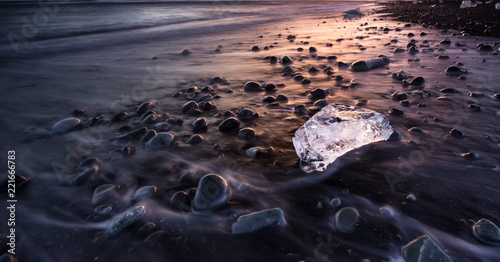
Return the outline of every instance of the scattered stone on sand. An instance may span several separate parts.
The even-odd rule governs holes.
[[[253,46],[251,50],[252,51],[256,52],[254,51],[259,51],[262,50],[258,47],[260,46]]]
[[[294,108],[294,113],[297,114],[301,115],[302,114],[306,114],[307,112],[307,107],[303,104],[299,104],[301,105],[296,105]]]
[[[146,143],[146,147],[152,149],[162,149],[172,144],[175,138],[175,134],[173,133],[159,132],[157,135],[152,138]]]
[[[281,57],[280,61],[283,65],[287,65],[293,63],[293,60],[289,57],[285,55]]]
[[[311,98],[316,99],[323,99],[325,98],[327,94],[325,90],[318,88],[311,91],[310,95],[311,93]]]
[[[311,84],[312,81],[310,79],[306,78],[304,78],[301,82],[302,85],[306,85]]]
[[[106,231],[106,237],[110,238],[115,236],[119,234],[122,230],[131,225],[145,215],[146,211],[146,210],[145,206],[140,205],[133,208],[125,212],[117,219],[110,225]]]
[[[475,112],[481,112],[483,111],[483,107],[479,105],[473,104],[469,104],[468,107],[470,111]]]
[[[92,205],[97,205],[102,203],[106,201],[106,200],[110,200],[111,196],[117,192],[117,191],[120,187],[119,185],[109,184],[105,184],[100,186],[95,189],[92,198]]]
[[[465,135],[466,134],[462,131],[455,128],[454,128],[450,131],[450,135],[453,137],[458,138],[463,138]]]
[[[392,108],[389,110],[389,114],[395,116],[400,116],[404,115],[404,111],[400,110],[396,108]]]
[[[219,124],[218,128],[220,132],[231,132],[239,128],[240,124],[240,122],[237,118],[233,117],[231,117],[226,119]]]
[[[285,227],[287,224],[282,210],[278,208],[271,208],[273,209],[268,209],[239,216],[232,226],[232,234],[240,234],[254,232],[258,230],[272,225],[276,225],[280,227]]]
[[[477,98],[482,98],[487,97],[487,95],[483,93],[478,93],[470,91],[468,94],[470,97]]]
[[[216,174],[208,174],[203,176],[200,181],[196,190],[196,193],[192,202],[192,208],[194,212],[198,212],[211,211],[215,210],[225,205],[229,200],[231,195],[231,191],[228,182],[222,177]]]
[[[199,107],[198,103],[197,103],[194,101],[189,101],[182,105],[180,109],[182,113],[186,113],[190,110],[193,109],[197,109]]]
[[[142,120],[141,124],[144,125],[146,125],[153,124],[159,121],[159,118],[157,114],[155,113],[153,113],[148,115]]]
[[[407,94],[405,93],[401,93],[398,91],[396,91],[391,95],[393,99],[399,101],[407,99]]]
[[[484,218],[482,218],[482,219],[476,222],[473,226],[473,234],[476,238],[485,243],[495,245],[500,245],[500,230],[496,224],[489,220]]]
[[[406,245],[403,249],[402,254],[406,262],[432,261],[441,262],[452,262],[452,260],[428,235],[423,235]]]
[[[476,160],[480,157],[479,156],[477,153],[473,152],[469,152],[461,154],[462,157],[468,160]]]
[[[204,140],[203,136],[202,136],[198,134],[194,134],[196,135],[192,135],[186,142],[187,144],[191,144],[192,145],[200,143],[204,141]]]
[[[416,127],[412,127],[408,130],[410,133],[417,134],[424,134],[424,131],[420,128]]]
[[[96,157],[88,157],[82,161],[78,166],[79,169],[83,169],[90,168],[94,166],[100,166],[98,165],[102,162]]]
[[[87,180],[94,176],[98,173],[99,169],[97,166],[95,166],[82,172],[78,174],[74,177],[72,181],[72,185],[78,185],[82,184]]]
[[[281,95],[277,95],[276,98],[277,101],[282,101],[280,102],[288,101],[288,97],[284,95],[280,94]]]
[[[197,119],[193,122],[192,127],[193,132],[197,133],[199,132],[206,131],[208,126],[207,119],[202,117]]]
[[[180,53],[183,55],[187,56],[191,54],[193,52],[189,49],[185,49]]]
[[[263,90],[262,86],[258,83],[256,82],[250,81],[246,83],[245,83],[244,87],[244,91],[251,92],[259,92]]]
[[[236,113],[237,117],[242,120],[247,120],[255,118],[259,116],[258,113],[253,110],[249,108],[240,108]]]
[[[402,139],[402,134],[397,130],[393,130],[393,131],[388,139],[390,141],[398,141]]]
[[[357,210],[355,208],[351,207],[345,207],[336,212],[336,213],[334,217],[334,222],[337,229],[339,231],[343,233],[351,233],[355,231],[356,226],[359,221],[359,214]]]
[[[238,137],[248,140],[256,136],[256,131],[254,129],[247,127],[245,128],[240,129],[238,133]]]
[[[156,127],[156,131],[161,132],[167,132],[171,130],[173,126],[168,123],[159,123],[154,127]]]
[[[53,134],[62,134],[67,133],[80,128],[84,126],[80,119],[76,118],[67,118],[62,120],[61,120],[54,124],[51,130]]]
[[[266,148],[260,147],[252,147],[246,150],[247,157],[248,156],[253,159],[257,158],[261,153],[267,153],[267,152]]]
[[[439,90],[440,92],[445,93],[457,93],[458,91],[453,88],[447,87],[445,88],[443,88]]]
[[[479,44],[478,43],[477,48],[480,51],[489,52],[493,52],[494,50],[494,49],[491,45],[485,44]]]
[[[425,86],[425,82],[426,83],[424,78],[422,77],[417,77],[413,79],[412,79],[410,83],[410,85],[419,87],[424,86]]]
[[[400,104],[405,107],[409,107],[411,104],[412,103],[408,100],[404,100],[400,101]]]
[[[142,137],[140,141],[141,143],[145,143],[149,141],[152,138],[157,135],[157,132],[154,130],[148,130],[146,134]]]
[[[174,208],[185,211],[191,210],[190,205],[190,199],[185,191],[178,191],[171,197],[170,202],[171,206]]]
[[[403,70],[398,70],[400,71],[393,72],[392,75],[393,78],[399,80],[403,80],[408,78],[408,74]]]
[[[374,59],[364,60],[359,60],[352,63],[351,68],[355,71],[367,71],[374,68],[383,66],[388,64],[390,62],[389,61],[388,57],[381,55],[378,56],[378,57]]]
[[[463,74],[467,74],[468,73],[467,70],[461,68],[457,66],[448,66],[446,70],[446,74],[452,76],[458,76]]]
[[[274,83],[266,83],[264,86],[264,90],[269,93],[271,92],[275,92],[277,87]]]
[[[264,97],[260,100],[264,103],[272,103],[276,102],[276,97],[272,96],[266,96]]]
[[[392,207],[388,206],[384,206],[379,208],[379,212],[381,216],[381,217],[390,218],[394,217],[395,213],[394,209]]]
[[[128,146],[124,146],[120,152],[122,156],[127,157],[128,157],[134,154],[136,150],[134,145],[126,145]]]
[[[329,104],[327,100],[323,99],[321,99],[317,101],[313,104],[313,107],[318,107],[316,108],[320,109],[328,105]]]
[[[118,113],[117,113],[111,117],[111,121],[112,123],[121,122],[127,119],[129,114],[126,112],[120,112]]]
[[[143,186],[143,187],[136,189],[138,190],[134,193],[133,198],[134,200],[138,201],[151,198],[156,194],[157,188],[156,186]]]
[[[141,115],[152,109],[154,105],[154,103],[150,101],[142,103],[137,109],[136,112],[137,115]]]

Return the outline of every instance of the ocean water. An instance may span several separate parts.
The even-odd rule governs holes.
[[[472,235],[472,224],[483,217],[500,224],[499,155],[499,101],[492,95],[499,92],[500,62],[497,56],[475,50],[478,43],[494,44],[498,39],[465,37],[415,25],[405,29],[404,24],[371,16],[350,20],[343,19],[341,12],[358,6],[368,12],[376,5],[368,2],[264,2],[229,1],[225,2],[97,2],[58,4],[49,7],[34,3],[2,3],[0,10],[0,134],[2,151],[16,151],[16,172],[30,180],[16,191],[16,257],[21,261],[401,261],[401,247],[426,233],[455,261],[498,261],[500,248],[482,243]],[[314,100],[308,96],[316,88],[327,90],[326,100],[331,104],[356,105],[382,113],[403,136],[401,141],[385,141],[366,146],[342,156],[324,172],[308,174],[301,172],[292,141],[295,132],[307,119],[294,113],[295,106],[305,104],[314,113]],[[232,193],[229,204],[209,215],[193,214],[190,209],[171,206],[170,199],[176,192],[191,190],[205,173],[216,173],[228,180]],[[182,117],[185,123],[171,127],[177,141],[164,150],[149,150],[141,142],[119,143],[114,138],[139,127],[157,128],[155,124],[143,124],[135,112],[138,105],[151,100],[162,122],[170,118]],[[269,227],[250,234],[233,235],[230,230],[235,217],[268,208],[281,208],[288,223],[285,228]],[[243,107],[252,108],[260,117],[241,122],[241,127],[253,127],[257,133],[256,139],[244,140],[233,134],[222,134],[216,127],[227,115]],[[181,113],[180,106],[200,96],[186,91],[194,87],[212,87],[217,109],[194,116]],[[107,239],[104,232],[123,212],[136,205],[146,206],[146,214],[116,237]],[[361,217],[354,233],[340,233],[333,222],[335,214],[341,207],[355,207]],[[74,109],[85,109],[77,117],[85,122],[93,119],[98,123],[63,135],[51,134],[51,128],[57,121],[73,116]],[[355,72],[338,64],[376,57],[381,54],[389,56],[390,64],[367,72]],[[264,57],[290,55],[294,71],[313,81],[308,86],[281,74],[282,65],[269,63]],[[76,187],[70,183],[82,170],[78,166],[87,156],[100,158],[98,174]],[[100,212],[92,202],[93,191],[102,184],[115,184],[121,187],[104,202],[112,209],[109,213]],[[391,77],[392,72],[405,69],[411,78],[421,76],[427,81],[424,87],[405,87]],[[193,134],[192,123],[199,117],[205,117],[209,124],[200,144],[190,145],[185,142]],[[245,93],[242,86],[248,81],[280,84],[275,93]],[[466,81],[445,74],[446,67],[459,63],[469,71]],[[137,201],[132,198],[138,188],[151,185],[158,187],[154,197]],[[434,50],[414,54],[393,52],[398,47],[404,48],[414,38],[422,49]],[[256,146],[270,150],[267,156],[251,159],[245,150]],[[263,96],[286,95],[289,101],[271,105],[262,102]],[[407,93],[410,106],[405,107],[390,96],[396,91]],[[119,123],[110,123],[112,115],[126,111],[130,117]],[[311,67],[333,70],[333,75],[309,73]],[[136,152],[123,158],[120,152],[124,146],[135,146]],[[466,133],[462,140],[448,135],[453,127]],[[471,161],[461,155],[470,151],[476,152],[480,158]],[[423,129],[425,134],[413,134],[407,130],[415,126]],[[405,111],[403,116],[390,115],[391,107]],[[468,104],[482,105],[481,113],[470,110]],[[0,233],[6,234],[10,228],[0,220]],[[225,83],[211,84],[210,78],[222,77]],[[441,93],[444,87],[453,87],[456,93]],[[447,38],[454,44],[443,47],[439,42]],[[6,255],[5,240],[2,236],[0,252]],[[188,57],[180,54],[185,48],[193,51]],[[288,41],[287,35],[296,35],[295,41]],[[2,193],[0,202],[4,203],[8,196]],[[449,59],[437,59],[440,54],[448,55]],[[12,44],[9,35],[21,41]],[[316,54],[307,50],[312,46],[317,48]],[[250,51],[257,45],[262,51]],[[1,165],[3,175],[8,167]],[[408,38],[409,31],[417,37]]]

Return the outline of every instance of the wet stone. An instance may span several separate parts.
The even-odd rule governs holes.
[[[248,156],[253,159],[257,158],[260,155],[267,152],[265,148],[259,147],[252,147],[246,150],[247,157]]]
[[[325,99],[321,99],[317,101],[313,104],[313,106],[318,108],[322,108],[328,105],[328,103]]]
[[[327,95],[325,90],[319,88],[317,89],[316,89],[312,91],[311,92],[311,97],[314,99],[324,99],[326,96]]]
[[[168,238],[168,234],[163,231],[159,230],[161,231],[154,232],[144,239],[144,244],[151,246],[155,246],[160,247],[164,241],[165,242]]]
[[[172,144],[174,139],[175,139],[175,135],[173,133],[159,132],[157,135],[152,138],[146,143],[146,147],[152,149],[162,149]]]
[[[137,108],[136,113],[137,115],[141,115],[145,113],[154,107],[154,103],[150,101],[149,102],[145,102],[143,103]]]
[[[222,177],[216,174],[208,174],[201,178],[197,188],[196,193],[192,202],[192,208],[194,212],[213,211],[225,205],[229,200],[231,195],[231,191],[228,182]]]
[[[281,63],[285,65],[293,63],[293,60],[287,56],[285,55],[286,56],[282,56],[280,60]]]
[[[411,104],[411,102],[407,100],[404,100],[400,101],[400,104],[405,107],[409,107]]]
[[[134,194],[133,199],[137,201],[138,201],[151,198],[155,195],[157,190],[156,186],[145,186],[138,189],[137,190]]]
[[[305,105],[301,104],[296,106],[295,105],[294,112],[296,114],[305,114],[307,113],[307,109]]]
[[[99,169],[97,166],[95,166],[78,174],[74,177],[72,181],[72,185],[79,185],[85,183],[85,181],[89,180],[98,173]]]
[[[260,51],[260,50],[259,46],[253,46],[251,50],[252,51],[256,52],[254,51]]]
[[[470,92],[467,94],[471,97],[476,98],[483,98],[487,96],[486,94],[480,93]]]
[[[256,82],[251,81],[246,83],[245,83],[244,87],[244,91],[251,92],[259,92],[263,90],[263,89],[260,84]]]
[[[411,80],[410,85],[415,86],[424,86],[425,84],[425,79],[422,77],[417,77]]]
[[[199,107],[205,111],[212,111],[216,110],[217,107],[215,103],[213,102],[208,101],[204,101],[199,104]]]
[[[396,91],[391,95],[394,100],[398,100],[399,101],[407,99],[407,94],[405,93],[400,93],[397,91]]]
[[[412,127],[408,130],[410,133],[417,134],[424,134],[424,131],[420,128],[416,127]]]
[[[284,95],[280,95],[282,94],[278,95],[277,94],[276,99],[278,101],[288,101],[288,97]]]
[[[155,113],[151,113],[153,114],[150,114],[142,120],[141,124],[145,125],[152,124],[153,124],[159,121],[159,117]]]
[[[466,134],[462,131],[454,128],[450,131],[450,135],[453,137],[458,138],[463,138],[465,135]]]
[[[149,141],[152,137],[153,137],[158,133],[154,130],[148,130],[146,134],[142,137],[140,141],[141,143],[145,143]]]
[[[343,233],[351,233],[355,231],[356,226],[359,221],[359,214],[357,210],[355,208],[351,207],[345,207],[336,212],[336,213],[334,217],[334,222],[337,229],[339,231]]]
[[[190,110],[196,108],[198,108],[198,104],[194,101],[190,101],[181,106],[180,110],[182,111],[180,112],[186,113]]]
[[[185,211],[191,210],[190,205],[190,199],[187,194],[187,193],[183,191],[178,191],[180,192],[177,192],[172,196],[170,200],[170,204],[173,208]]]
[[[273,208],[260,211],[239,216],[232,226],[232,234],[240,234],[254,232],[258,230],[269,226],[276,225],[280,227],[285,227],[287,224],[282,210],[278,208]]]
[[[453,76],[457,76],[463,74],[467,74],[467,70],[461,68],[457,66],[449,66],[446,70],[447,75]]]
[[[465,153],[461,154],[461,155],[464,159],[471,160],[476,160],[480,157],[479,156],[477,153],[473,152],[469,152]]]
[[[146,208],[143,206],[137,206],[125,212],[116,220],[110,225],[106,231],[106,235],[109,239],[109,237],[113,237],[119,234],[122,230],[131,225],[142,217],[146,212]]]
[[[272,103],[276,102],[276,97],[272,96],[266,96],[262,98],[262,102],[265,103]]]
[[[254,129],[250,128],[247,127],[247,128],[240,129],[238,133],[238,137],[248,140],[256,136],[256,131]]]
[[[84,126],[80,119],[76,118],[67,118],[62,120],[61,120],[54,124],[51,130],[53,134],[62,134],[67,133],[80,128]]]
[[[497,225],[496,225],[491,221],[487,219],[483,218],[475,223],[473,226],[473,234],[476,238],[485,243],[495,245],[500,245],[500,230]]]
[[[231,117],[226,119],[219,124],[218,128],[220,132],[230,132],[234,131],[239,128],[240,124],[240,121],[237,119],[233,117]]]
[[[302,85],[306,85],[311,84],[311,80],[306,78],[302,80],[301,83]]]
[[[112,123],[121,122],[127,119],[128,117],[128,113],[126,112],[121,112],[116,114],[111,117],[111,121]]]
[[[491,45],[479,44],[477,47],[477,48],[479,51],[490,52],[494,51],[494,49]]]
[[[180,53],[183,55],[187,56],[191,54],[193,52],[189,49],[185,49]]]
[[[457,92],[454,88],[446,87],[447,88],[443,88],[439,90],[440,92],[445,93],[457,93]]]
[[[92,205],[97,205],[107,201],[105,200],[111,200],[112,196],[117,192],[120,187],[119,185],[109,184],[105,184],[100,186],[95,189],[92,198]]]
[[[400,116],[404,115],[404,111],[400,110],[396,108],[392,108],[389,110],[389,114],[395,116]]]
[[[168,123],[159,123],[157,124],[156,125],[156,130],[159,132],[167,132],[171,130],[172,129],[172,125]]]
[[[236,112],[237,117],[240,119],[244,120],[248,120],[259,116],[258,115],[254,110],[247,108],[242,108]]]
[[[129,146],[124,146],[121,150],[120,152],[122,156],[127,157],[131,156],[132,155],[136,152],[135,146],[131,145],[127,145]]]
[[[87,157],[86,159],[81,162],[80,163],[78,166],[79,169],[83,169],[90,168],[94,166],[100,166],[98,165],[102,162],[96,157]]]
[[[203,136],[199,135],[200,134],[196,134],[192,136],[186,141],[187,144],[191,144],[192,145],[197,144],[203,142],[204,139]]]
[[[500,93],[497,93],[492,96],[495,97],[493,98],[500,99]]]
[[[197,133],[199,132],[206,131],[208,126],[208,124],[206,118],[202,118],[204,117],[196,119],[194,122],[193,121],[192,128],[193,132]]]
[[[479,105],[473,104],[469,104],[468,107],[470,111],[475,112],[481,112],[483,111],[483,107]]]
[[[408,74],[403,70],[399,70],[399,71],[392,73],[392,77],[395,79],[399,80],[403,80],[408,78]]]
[[[452,260],[428,235],[423,235],[405,246],[402,253],[404,258],[406,262],[432,261],[441,262],[452,262]]]
[[[272,92],[276,91],[276,87],[277,88],[275,84],[271,83],[266,83],[268,84],[264,85],[264,88],[266,92]]]

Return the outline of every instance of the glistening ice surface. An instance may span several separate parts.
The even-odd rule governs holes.
[[[370,110],[344,105],[331,105],[323,108],[320,112],[315,115],[296,131],[293,143],[297,153],[301,160],[301,167],[305,172],[322,171],[326,169],[329,164],[333,163],[336,159],[349,151],[371,143],[383,140],[387,140],[393,130],[389,123],[388,119],[383,115]]]

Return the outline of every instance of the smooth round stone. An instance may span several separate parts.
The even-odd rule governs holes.
[[[275,84],[271,83],[268,83],[264,85],[264,88],[266,92],[274,92],[276,89],[277,88]]]
[[[335,214],[334,219],[335,225],[337,229],[338,230],[343,233],[351,233],[355,231],[356,224],[359,222],[359,215],[358,211],[354,208],[350,207],[345,207],[341,209]]]
[[[454,128],[450,131],[450,135],[453,137],[458,138],[463,138],[465,135],[466,134],[462,131]]]
[[[76,118],[68,118],[61,120],[54,124],[52,128],[52,133],[57,134],[64,134],[79,128],[83,126],[83,124],[80,119]]]
[[[260,51],[260,50],[259,46],[253,46],[251,50],[252,51]]]
[[[113,237],[119,234],[122,230],[131,225],[142,217],[146,213],[146,209],[145,206],[137,206],[125,212],[116,220],[110,225],[106,231],[106,237]]]
[[[379,212],[382,217],[389,218],[394,217],[395,213],[394,209],[392,207],[388,206],[384,206],[379,208]]]
[[[265,103],[272,103],[276,102],[276,97],[272,96],[266,96],[262,98],[262,102]]]
[[[258,92],[263,90],[263,89],[259,83],[251,81],[245,83],[244,87],[244,91],[251,92]]]
[[[134,200],[138,201],[140,200],[152,198],[155,194],[157,190],[156,186],[145,186],[140,188],[138,188],[133,197]]]
[[[190,199],[185,191],[178,191],[171,197],[170,202],[171,206],[174,208],[182,210],[190,210]]]
[[[445,93],[457,93],[457,92],[454,88],[446,87],[447,88],[443,88],[439,90],[440,92]]]
[[[415,86],[424,86],[425,84],[425,79],[422,77],[417,77],[411,80],[410,85]]]
[[[286,227],[287,223],[282,210],[278,208],[271,208],[273,209],[268,209],[239,216],[232,226],[232,234],[240,234],[254,232],[263,228],[274,225],[281,227]]]
[[[487,219],[483,218],[475,223],[473,226],[473,234],[476,238],[485,243],[490,244],[496,245],[500,245],[500,229],[491,221]]]
[[[246,152],[247,156],[252,157],[250,158],[254,159],[262,152],[266,152],[266,149],[261,147],[253,147],[246,150]]]
[[[111,117],[111,122],[113,123],[120,122],[126,120],[129,114],[126,112],[121,112],[116,114]]]
[[[212,211],[217,209],[223,206],[228,202],[230,198],[231,192],[228,182],[222,177],[216,174],[208,174],[201,178],[197,188],[196,193],[192,202],[192,208],[194,212]]]
[[[325,98],[327,94],[325,90],[318,88],[312,91],[311,92],[311,97],[317,99],[321,99]]]
[[[272,64],[276,64],[278,61],[277,57],[275,56],[270,56],[269,58],[269,62]]]
[[[240,119],[245,120],[251,119],[258,116],[258,115],[254,110],[247,108],[242,108],[236,112],[236,114]]]
[[[408,130],[410,133],[417,134],[424,134],[424,131],[420,128],[416,127],[412,127]]]
[[[152,149],[161,149],[171,145],[174,139],[175,139],[175,135],[172,133],[159,132],[157,135],[152,138],[147,142],[146,147]]]
[[[180,110],[182,111],[180,112],[187,113],[189,110],[198,108],[200,106],[194,101],[190,101],[181,106]]]
[[[213,102],[207,101],[203,101],[205,102],[202,102],[198,105],[205,111],[211,111],[216,110],[217,107],[215,103]]]
[[[311,80],[306,78],[302,80],[301,83],[302,85],[306,85],[311,84]]]
[[[220,84],[224,82],[224,80],[219,76],[215,76],[217,77],[213,77],[210,81],[210,84]]]
[[[143,137],[148,131],[149,130],[145,127],[144,127],[132,131],[124,135],[120,136],[119,136],[115,139],[122,142],[138,140]]]
[[[207,129],[208,125],[206,118],[205,118],[202,117],[195,120],[192,125],[193,132],[196,132],[194,133],[205,131]]]
[[[100,186],[95,189],[92,198],[92,205],[96,205],[100,204],[110,198],[114,194],[115,194],[120,187],[119,185],[109,184],[105,184]]]
[[[139,232],[142,233],[154,232],[152,231],[155,230],[156,226],[157,227],[155,223],[151,222],[148,222],[146,223],[139,228]]]
[[[394,129],[389,138],[387,139],[390,141],[398,141],[402,139],[402,135],[399,131]]]
[[[220,132],[231,132],[237,129],[240,125],[240,121],[237,119],[233,117],[230,117],[221,122],[218,127]]]
[[[309,67],[308,73],[313,74],[317,74],[321,71],[315,67],[311,67],[310,69]]]
[[[145,113],[151,109],[154,105],[154,103],[150,101],[142,103],[138,108],[137,107],[136,114],[141,115]]]
[[[146,134],[142,137],[140,141],[141,143],[145,143],[147,142],[155,136],[157,135],[157,132],[154,130],[148,130]]]
[[[407,99],[407,94],[405,93],[400,93],[397,91],[396,91],[391,95],[394,100],[398,100],[399,101]]]
[[[191,54],[193,52],[189,49],[185,49],[180,53],[183,55],[187,56]]]
[[[341,205],[341,201],[340,198],[336,197],[332,199],[331,199],[329,203],[330,207],[335,208],[339,207]]]
[[[411,104],[411,102],[407,100],[404,100],[400,101],[400,104],[405,107],[409,107]]]
[[[313,53],[318,51],[317,50],[316,48],[311,46],[310,48],[309,46],[309,52]]]
[[[99,205],[101,206],[97,206],[94,210],[95,213],[104,215],[105,214],[109,213],[112,209],[112,206],[108,205]]]
[[[392,108],[389,110],[389,114],[395,116],[400,116],[404,115],[404,111],[400,110],[396,108]]]
[[[197,102],[203,102],[212,100],[215,98],[210,94],[204,94],[206,95],[202,95],[202,96],[197,98],[196,101]]]
[[[256,131],[254,129],[250,128],[247,127],[247,128],[240,129],[238,133],[238,137],[242,138],[247,140],[252,138],[255,137]]]
[[[479,51],[491,52],[494,51],[494,48],[490,45],[479,44],[478,47],[477,47]]]
[[[467,94],[471,97],[476,98],[482,98],[487,96],[486,94],[480,93],[470,92]]]
[[[294,112],[294,113],[299,114],[306,114],[307,112],[307,107],[305,105],[301,104],[296,106],[295,105]]]
[[[187,144],[191,144],[192,145],[200,143],[204,141],[204,140],[203,136],[199,135],[200,134],[196,134],[192,136],[186,141]]]
[[[278,101],[288,101],[288,97],[284,95],[280,95],[282,94],[278,95],[277,94],[276,99]]]
[[[457,66],[450,66],[446,69],[446,73],[449,75],[453,75],[451,76],[456,75],[454,76],[467,73],[467,71]]]

